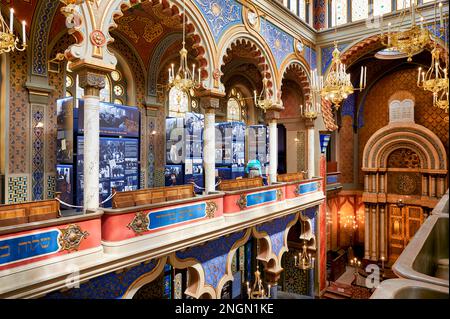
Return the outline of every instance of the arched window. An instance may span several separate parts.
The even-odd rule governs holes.
[[[189,111],[189,97],[187,93],[175,87],[173,87],[169,92],[169,117],[184,117],[187,111],[188,113]]]
[[[245,123],[247,120],[247,113],[245,100],[243,99],[243,95],[241,91],[236,88],[233,88],[230,93],[228,97],[227,106],[227,121],[241,121]]]

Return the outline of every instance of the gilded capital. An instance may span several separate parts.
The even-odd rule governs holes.
[[[85,95],[98,96],[100,95],[100,90],[102,90],[105,86],[105,76],[104,74],[97,71],[84,70],[80,70],[78,74],[79,74],[80,87],[82,87],[85,91]]]

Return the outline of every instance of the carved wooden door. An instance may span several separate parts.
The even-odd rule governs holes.
[[[421,207],[413,206],[406,206],[401,208],[396,205],[390,205],[389,208],[388,236],[389,236],[388,244],[389,258],[391,262],[395,261],[412,238],[415,234],[422,224],[424,219],[423,214],[423,210]]]

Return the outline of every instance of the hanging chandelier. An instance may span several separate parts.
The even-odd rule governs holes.
[[[250,284],[247,280],[247,291],[249,299],[270,299],[271,295],[270,294],[271,285],[268,285],[268,287],[267,291],[265,290],[260,277],[261,273],[259,271],[259,266],[257,266],[257,269],[254,274],[255,274],[255,280],[253,285],[250,289]]]
[[[201,68],[198,68],[198,76],[196,80],[196,67],[194,63],[192,66],[192,70],[189,68],[187,59],[188,55],[188,51],[185,47],[186,41],[186,9],[185,0],[183,0],[183,37],[182,48],[179,53],[180,53],[180,65],[178,70],[175,74],[174,64],[173,63],[169,69],[169,79],[168,84],[169,90],[174,87],[180,90],[185,92],[189,92],[193,97],[194,93],[194,89],[197,89],[201,87]]]
[[[308,255],[306,241],[305,239],[303,242],[302,250],[298,255],[298,257],[294,255],[294,266],[302,270],[305,270],[314,269],[315,259],[310,253]]]
[[[417,83],[418,87],[433,93],[433,105],[440,107],[437,105],[446,106],[437,102],[442,100],[443,94],[440,92],[447,93],[447,112],[448,110],[448,92],[449,84],[448,73],[447,68],[442,68],[440,64],[439,59],[441,52],[439,48],[435,47],[432,51],[432,60],[430,68],[426,72],[419,68],[418,73],[418,78]]]
[[[449,93],[448,64],[448,57],[445,58],[445,67],[442,67],[440,60],[443,50],[438,47],[437,40],[433,40],[434,44],[434,47],[431,53],[432,57],[431,66],[426,72],[419,68],[418,73],[418,78],[417,83],[418,87],[433,93],[433,106],[443,109],[448,113],[449,103]],[[440,31],[446,34],[446,28],[443,22],[442,7],[442,2],[439,3],[440,13]],[[435,6],[435,18],[434,27],[437,32],[438,30],[436,24],[437,23],[436,4]],[[447,47],[447,39],[446,37],[444,47]]]
[[[268,110],[272,108],[273,104],[272,95],[268,87],[268,79],[264,77],[263,80],[263,88],[260,95],[258,97],[256,89],[254,92],[254,102],[257,107],[261,108],[264,112],[264,113]]]
[[[381,40],[382,44],[389,48],[405,54],[408,56],[407,61],[411,63],[413,56],[421,52],[430,42],[431,36],[430,31],[423,26],[424,19],[421,15],[420,22],[420,26],[416,25],[416,0],[412,0],[410,12],[411,12],[410,20],[411,20],[408,30],[400,30],[406,17],[407,6],[405,5],[400,14],[401,21],[397,29],[393,33],[391,29],[392,23],[388,23],[387,41],[382,29],[381,36]]]
[[[14,18],[14,10],[12,7],[10,10],[10,14],[9,27],[0,12],[0,22],[1,26],[0,33],[0,54],[6,53],[17,50],[18,51],[23,51],[27,48],[26,37],[26,29],[25,31],[26,22],[22,20],[22,44],[19,44],[19,37],[14,34],[13,24]]]
[[[335,41],[335,48],[333,54],[332,64],[329,71],[326,79],[324,81],[323,76],[318,77],[317,70],[312,71],[312,85],[313,91],[320,92],[321,97],[328,101],[332,102],[337,109],[348,96],[358,90],[361,91],[366,87],[367,67],[361,66],[360,83],[359,88],[354,88],[350,79],[350,74],[346,74],[346,65],[342,63],[340,56],[340,52]]]
[[[321,107],[320,103],[316,102],[316,104],[313,100],[313,102],[307,102],[304,108],[303,104],[300,106],[301,114],[302,117],[308,120],[313,121],[321,114]]]

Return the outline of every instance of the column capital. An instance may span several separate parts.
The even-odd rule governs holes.
[[[305,127],[308,128],[314,128],[315,124],[315,119],[309,119],[305,118]]]
[[[204,110],[205,108],[205,113],[215,113],[215,110],[219,109],[220,105],[220,98],[215,96],[204,96],[200,98],[200,105]]]
[[[269,284],[272,286],[278,285],[277,284],[280,279],[281,275],[281,274],[283,271],[283,269],[281,269],[277,271],[269,270],[270,269],[265,269],[265,278],[268,284]]]
[[[284,109],[284,107],[280,104],[273,104],[271,108],[266,111],[265,116],[266,121],[269,122],[278,120],[280,118],[280,114]]]
[[[102,68],[96,68],[89,65],[80,65],[75,68],[71,68],[79,75],[79,84],[85,91],[85,95],[100,97],[100,92],[105,86],[105,75],[110,71]]]

